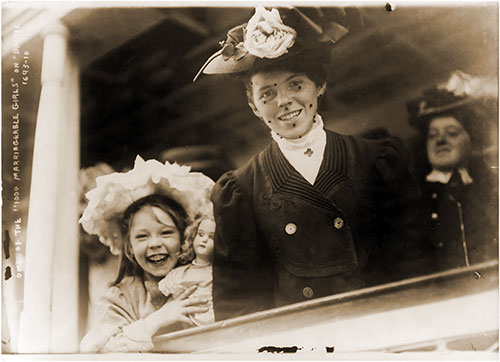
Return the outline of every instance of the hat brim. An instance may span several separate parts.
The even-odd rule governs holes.
[[[322,46],[318,46],[314,48],[305,48],[297,44],[286,53],[277,58],[260,58],[248,53],[237,60],[232,57],[225,59],[222,55],[221,51],[214,53],[198,72],[193,81],[196,81],[200,74],[233,74],[242,73],[251,70],[260,70],[265,68],[272,64],[285,61],[288,59],[307,54],[316,54],[312,57],[316,59],[329,53],[322,53],[318,57],[318,51],[331,50],[321,42]]]
[[[248,53],[236,61],[233,57],[226,59],[221,55],[216,56],[205,68],[203,71],[204,74],[227,74],[243,72],[252,68],[254,64],[256,57]]]
[[[194,83],[201,74],[230,74],[243,72],[252,68],[255,62],[256,57],[248,53],[247,53],[236,61],[233,56],[226,59],[225,60],[222,54],[222,49],[211,55],[209,58],[200,69],[193,80]]]
[[[465,105],[469,105],[473,103],[474,99],[469,98],[465,98],[455,102],[439,106],[431,107],[423,110],[418,114],[418,118],[421,118],[438,114],[455,109],[459,108]]]
[[[410,114],[409,121],[410,125],[424,134],[426,134],[431,120],[441,116],[451,115],[457,119],[470,134],[477,125],[482,124],[481,128],[490,127],[496,123],[498,119],[498,104],[495,99],[480,97],[468,97],[458,101],[428,108],[420,112],[410,110],[414,105],[408,103]],[[470,115],[464,118],[461,117],[457,118],[454,116],[454,112],[461,112],[463,111]]]

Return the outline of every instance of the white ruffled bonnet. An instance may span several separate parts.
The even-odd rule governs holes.
[[[170,197],[178,202],[186,211],[191,222],[200,217],[208,217],[213,218],[213,207],[209,197],[215,181],[200,172],[191,172],[189,166],[181,166],[176,163],[172,164],[167,161],[165,164],[153,159],[145,161],[137,155],[133,169],[125,173],[116,172],[108,175],[97,177],[96,182],[96,187],[88,192],[86,196],[89,201],[79,222],[87,233],[98,235],[101,242],[109,247],[112,253],[116,255],[120,255],[122,240],[120,226],[122,215],[129,205],[146,196],[153,194],[162,194]]]

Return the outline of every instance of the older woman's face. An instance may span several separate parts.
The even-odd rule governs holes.
[[[427,152],[429,160],[434,169],[447,170],[457,167],[465,167],[471,151],[471,143],[469,134],[454,117],[447,116],[445,117],[439,117],[432,120],[429,126],[429,131],[427,141]]]
[[[267,126],[281,136],[287,139],[296,139],[307,133],[312,127],[314,117],[318,107],[318,97],[325,91],[326,83],[319,87],[303,73],[295,73],[287,71],[275,71],[264,73],[256,73],[251,77],[252,93],[253,100],[249,100],[249,104],[255,114],[264,121]]]

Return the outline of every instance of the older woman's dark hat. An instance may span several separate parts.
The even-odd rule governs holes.
[[[485,137],[498,118],[498,85],[490,79],[471,76],[461,71],[454,71],[446,83],[424,90],[422,95],[408,102],[407,107],[410,125],[421,131],[423,135],[427,135],[428,127],[432,119],[449,116],[455,118],[469,134],[473,142],[477,141],[483,142]]]
[[[221,48],[207,59],[193,80],[194,82],[202,74],[241,74],[266,68],[273,63],[285,61],[290,58],[300,58],[303,63],[315,58],[317,63],[328,62],[332,46],[347,34],[349,25],[356,26],[361,23],[361,18],[356,8],[299,8],[293,7],[267,10],[261,6],[257,7],[253,16],[248,22],[230,29],[224,42],[220,42]]]

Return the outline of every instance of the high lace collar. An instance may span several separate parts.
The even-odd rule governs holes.
[[[274,131],[271,131],[272,138],[275,140],[281,149],[293,151],[296,150],[302,150],[312,146],[320,142],[322,138],[327,137],[323,127],[324,125],[322,118],[318,113],[314,117],[315,121],[310,131],[306,134],[296,139],[287,139],[280,136]]]

